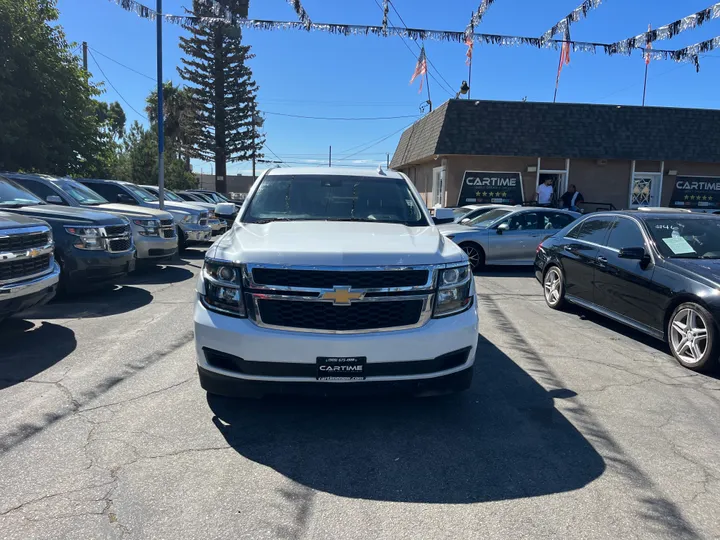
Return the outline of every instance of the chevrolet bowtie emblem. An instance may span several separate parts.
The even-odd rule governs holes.
[[[364,292],[351,291],[351,287],[334,287],[332,291],[326,291],[320,294],[320,300],[327,300],[332,301],[334,305],[342,305],[349,306],[353,300],[359,300],[363,298],[365,294]]]

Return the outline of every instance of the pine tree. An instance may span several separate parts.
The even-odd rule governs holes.
[[[193,105],[197,127],[195,141],[191,150],[191,157],[206,160],[214,160],[218,191],[226,192],[226,163],[262,157],[261,150],[264,144],[264,137],[257,127],[261,124],[257,108],[257,87],[247,62],[255,56],[250,53],[250,46],[241,44],[241,31],[230,24],[215,22],[211,24],[186,25],[190,37],[180,37],[180,46],[185,55],[182,59],[184,66],[178,69],[182,78],[191,84]],[[239,18],[247,16],[247,0],[225,0],[233,14]],[[197,15],[215,17],[203,1],[193,0],[193,12]]]

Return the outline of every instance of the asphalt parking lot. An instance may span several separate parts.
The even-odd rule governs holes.
[[[328,400],[288,399],[241,401],[207,397],[197,383],[191,325],[194,279],[202,263],[202,251],[192,249],[180,263],[130,278],[126,285],[71,301],[54,303],[0,328],[0,538],[264,539],[535,538],[720,538],[717,503],[720,498],[720,378],[695,374],[678,366],[662,344],[580,310],[549,311],[529,270],[493,269],[477,277],[481,332],[474,387],[465,394],[441,398]]]

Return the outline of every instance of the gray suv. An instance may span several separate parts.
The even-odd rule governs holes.
[[[137,252],[136,256],[139,262],[150,262],[171,258],[177,252],[178,242],[173,216],[168,212],[155,209],[122,204],[113,204],[91,189],[70,178],[59,178],[47,175],[11,173],[4,175],[47,202],[53,204],[76,207],[85,207],[126,217],[130,222],[134,242]]]
[[[177,228],[178,238],[178,250],[182,252],[189,244],[208,242],[212,240],[212,230],[208,223],[209,217],[208,211],[185,203],[164,202],[165,209],[172,214]],[[79,179],[78,181],[112,202],[157,209],[159,208],[159,199],[154,195],[133,183],[113,180],[91,179]]]

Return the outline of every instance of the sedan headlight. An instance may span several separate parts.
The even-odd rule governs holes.
[[[198,289],[198,293],[205,307],[209,310],[238,317],[246,317],[246,311],[243,299],[241,283],[241,268],[225,262],[206,260],[202,272],[202,279]]]
[[[471,295],[472,287],[472,278],[473,274],[469,265],[448,268],[440,271],[438,278],[438,287],[433,317],[437,318],[444,317],[460,313],[468,309],[472,305],[473,299]]]
[[[65,226],[65,231],[69,234],[78,238],[73,242],[73,246],[79,249],[88,250],[104,250],[105,246],[100,229],[95,227],[75,226]]]
[[[139,227],[138,233],[142,236],[159,236],[159,231],[160,223],[158,220],[150,219],[133,219],[132,223],[138,227]]]

